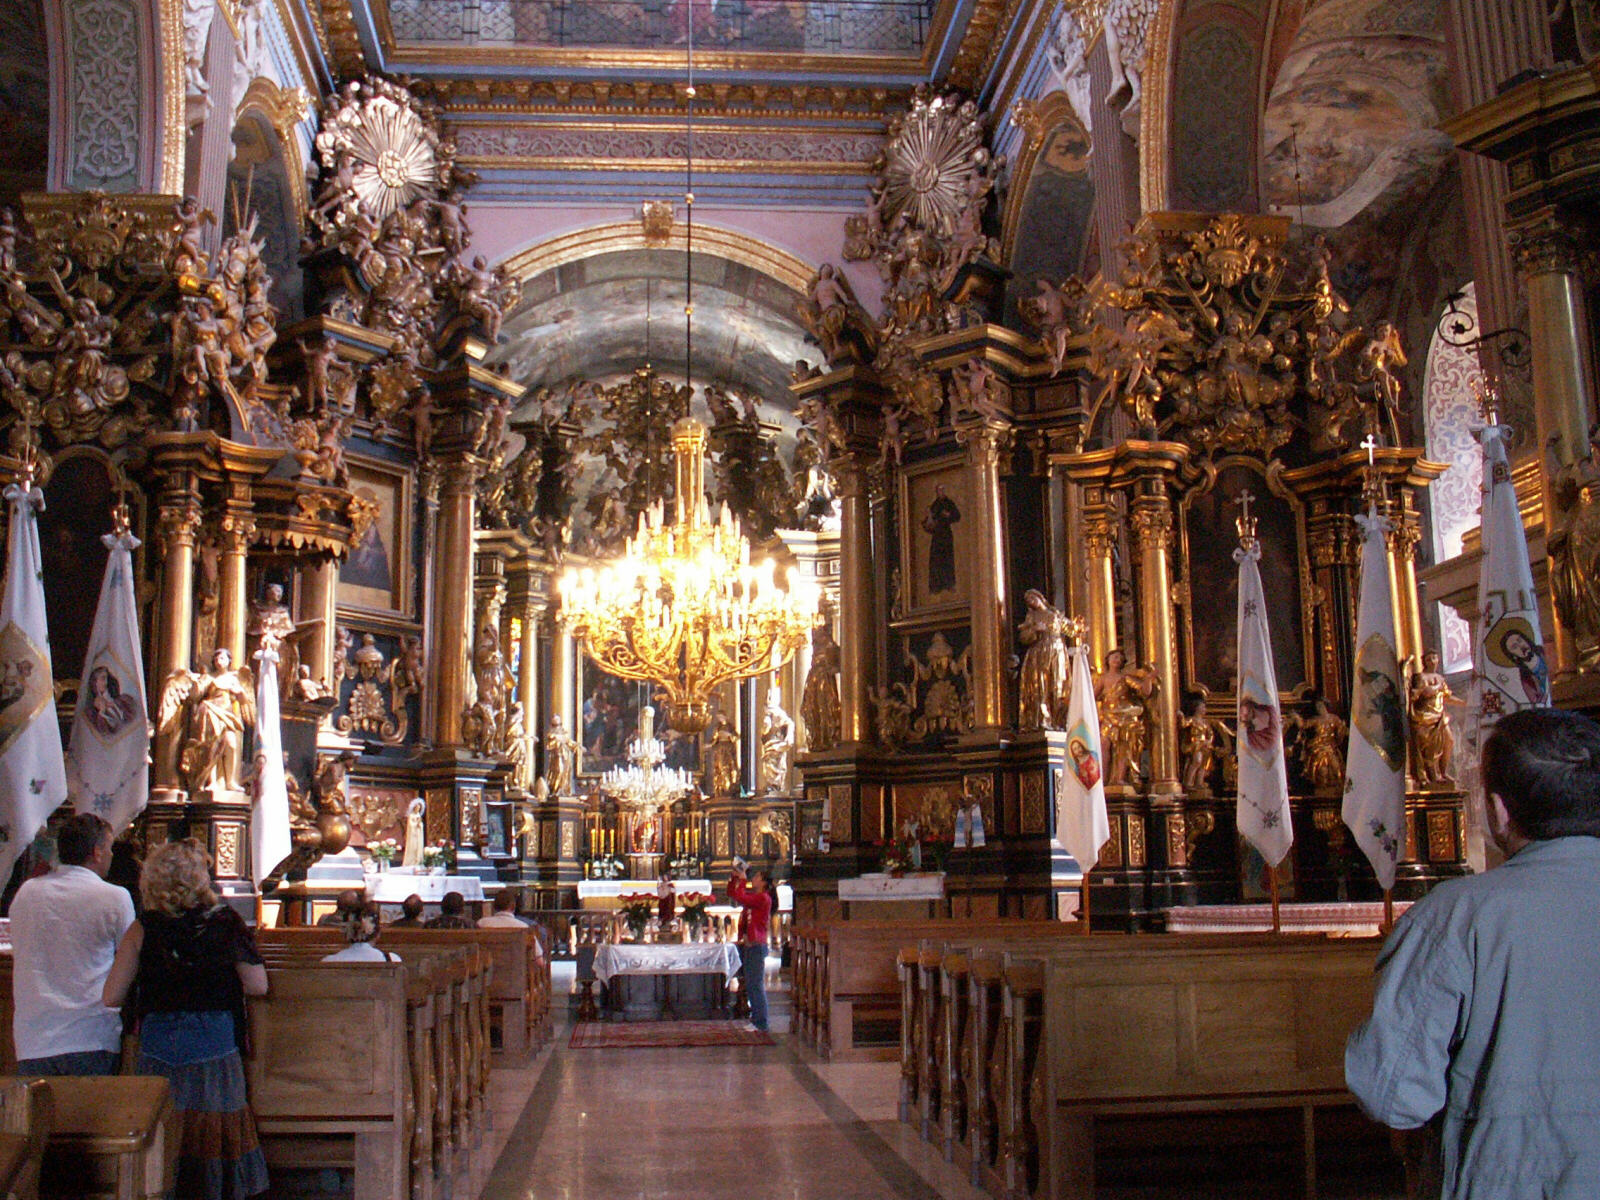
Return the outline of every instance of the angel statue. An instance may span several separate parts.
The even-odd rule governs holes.
[[[1224,723],[1208,714],[1206,700],[1197,700],[1191,714],[1180,719],[1182,749],[1184,754],[1181,780],[1185,792],[1192,796],[1207,796],[1211,794],[1210,781],[1213,770],[1220,756],[1224,759],[1231,755],[1232,732]]]
[[[1342,718],[1332,712],[1324,699],[1319,697],[1314,702],[1311,716],[1290,713],[1285,719],[1285,727],[1296,729],[1300,769],[1317,794],[1321,795],[1337,793],[1345,778],[1345,762],[1344,749],[1348,735],[1348,726]]]
[[[235,668],[228,648],[218,647],[213,651],[208,672],[195,672],[180,668],[169,677],[163,693],[160,714],[161,731],[179,741],[179,772],[191,795],[206,793],[242,793],[242,753],[246,730],[255,725],[254,679],[248,668]]]

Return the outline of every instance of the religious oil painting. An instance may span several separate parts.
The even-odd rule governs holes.
[[[948,459],[907,466],[901,476],[899,522],[901,550],[898,596],[891,596],[891,611],[895,617],[912,619],[962,610],[968,605],[975,514],[969,495],[963,460]]]
[[[339,569],[338,604],[371,612],[409,617],[411,605],[411,487],[409,475],[379,462],[350,460],[350,490],[359,499],[375,506],[375,515]]]
[[[585,658],[582,673],[582,698],[579,719],[579,737],[582,749],[581,773],[587,775],[604,773],[612,767],[626,765],[628,743],[637,736],[638,718],[641,707],[649,701],[649,685],[643,682],[618,678]],[[663,729],[659,713],[654,734],[666,744],[671,735]]]
[[[1280,692],[1290,692],[1306,681],[1306,651],[1304,645],[1298,516],[1289,502],[1271,491],[1265,479],[1254,467],[1235,462],[1222,467],[1210,489],[1190,493],[1184,504],[1184,547],[1190,602],[1187,625],[1180,631],[1187,655],[1186,685],[1191,691],[1202,685],[1214,692],[1232,692],[1237,674],[1236,627],[1238,598],[1238,566],[1232,557],[1239,544],[1235,522],[1240,512],[1236,498],[1247,490],[1261,548],[1259,568],[1270,615],[1270,631],[1276,677]]]

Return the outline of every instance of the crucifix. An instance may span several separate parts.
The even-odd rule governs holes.
[[[1375,469],[1375,452],[1379,444],[1374,434],[1369,432],[1367,436],[1360,444],[1367,454],[1367,464],[1369,469]]]
[[[1256,540],[1256,520],[1250,515],[1250,506],[1257,498],[1246,488],[1242,488],[1235,496],[1233,502],[1240,510],[1240,514],[1236,519],[1236,527],[1241,544],[1247,548]]]

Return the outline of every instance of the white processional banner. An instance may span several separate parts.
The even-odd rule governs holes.
[[[1474,650],[1478,685],[1478,728],[1485,733],[1501,715],[1524,708],[1551,704],[1548,666],[1545,659],[1539,613],[1523,523],[1518,507],[1505,445],[1508,427],[1492,423],[1478,432],[1483,449],[1482,557],[1479,581],[1479,613]]]
[[[1237,759],[1238,764],[1237,821],[1239,832],[1259,852],[1268,866],[1275,867],[1283,861],[1293,843],[1280,710],[1265,599],[1257,562],[1260,557],[1260,546],[1253,541],[1233,554],[1239,565],[1237,632],[1239,672]]]
[[[1110,835],[1103,780],[1101,736],[1087,649],[1081,646],[1073,650],[1072,680],[1066,726],[1069,763],[1057,771],[1056,820],[1056,840],[1071,855],[1086,875],[1093,867]]]
[[[1385,891],[1392,888],[1399,858],[1405,847],[1406,702],[1397,650],[1386,542],[1389,521],[1371,512],[1355,518],[1363,531],[1358,617],[1352,686],[1353,693],[1342,816]]]
[[[257,654],[257,768],[254,784],[254,815],[252,823],[252,877],[257,887],[268,873],[288,856],[292,848],[287,788],[282,754],[278,680],[278,654],[272,646],[264,644]]]

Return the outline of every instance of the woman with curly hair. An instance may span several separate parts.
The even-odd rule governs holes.
[[[267,993],[267,973],[250,931],[235,911],[219,902],[211,884],[207,852],[195,838],[157,846],[147,857],[139,884],[144,911],[124,935],[105,985],[103,1000],[108,1007],[120,1007],[133,989],[133,1007],[141,1019],[138,1073],[167,1077],[182,1124],[177,1196],[182,1200],[238,1200],[265,1192],[269,1181],[247,1097],[239,1045],[246,996]]]

